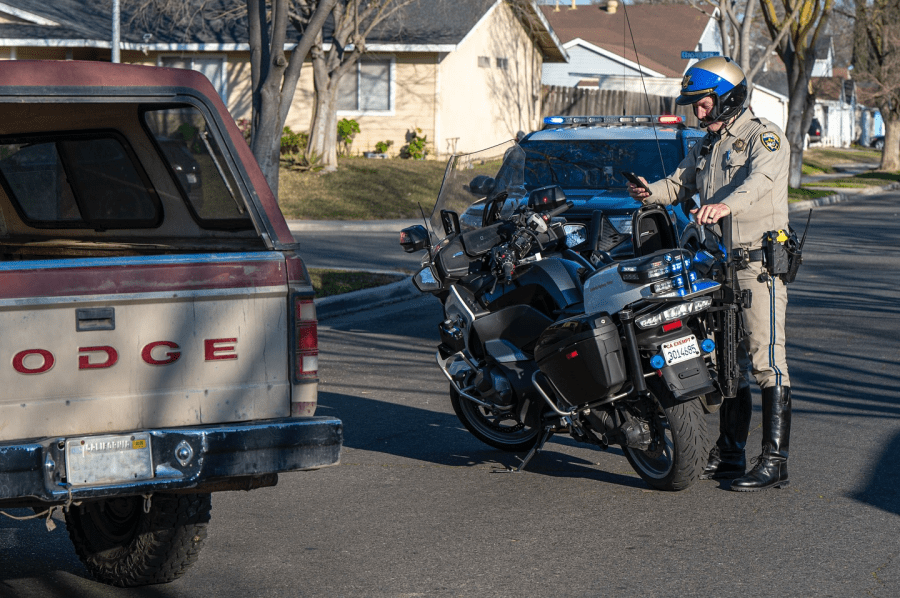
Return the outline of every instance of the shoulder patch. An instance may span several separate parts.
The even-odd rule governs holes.
[[[760,136],[762,143],[768,150],[772,152],[777,151],[780,147],[780,140],[779,136],[775,133],[771,132],[763,132]]]

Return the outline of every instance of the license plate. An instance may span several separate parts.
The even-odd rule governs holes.
[[[136,433],[127,435],[113,435],[66,439],[66,461],[67,481],[74,487],[122,483],[150,479],[154,478],[149,433]]]
[[[697,342],[695,336],[691,336],[683,337],[678,339],[661,345],[661,349],[667,366],[701,356],[700,350]]]

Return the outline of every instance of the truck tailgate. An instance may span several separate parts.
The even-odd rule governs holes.
[[[290,387],[288,340],[288,287],[284,256],[276,251],[244,253],[202,254],[7,262],[0,264],[0,330],[4,331],[0,353],[0,381],[5,389],[0,398],[0,441],[13,439],[243,421],[290,416]]]

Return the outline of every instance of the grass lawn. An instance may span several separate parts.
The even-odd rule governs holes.
[[[881,151],[867,148],[852,148],[814,147],[806,150],[803,155],[803,165],[802,170],[803,174],[819,174],[836,172],[833,166],[857,163],[870,164],[878,164],[881,160]]]
[[[325,297],[364,289],[378,287],[402,280],[406,277],[366,272],[309,268],[309,272],[312,284],[315,291],[315,297]]]
[[[354,157],[339,159],[339,169],[332,173],[312,173],[282,168],[280,183],[280,205],[286,218],[298,220],[374,220],[418,218],[421,214],[419,208],[420,203],[426,215],[431,213],[446,167],[446,160],[369,159]],[[863,148],[814,148],[804,151],[803,174],[835,173],[834,166],[856,163],[876,164],[880,161],[881,151]],[[834,179],[827,182],[828,187],[862,188],[869,186],[878,186],[900,181],[900,174],[870,172],[852,177]],[[789,201],[797,201],[830,195],[834,192],[807,188],[797,189],[790,188]]]
[[[446,160],[428,160],[341,158],[337,172],[328,173],[303,172],[282,168],[279,183],[280,206],[287,219],[308,220],[370,220],[420,218],[419,203],[427,215],[431,213],[438,194],[446,166]]]

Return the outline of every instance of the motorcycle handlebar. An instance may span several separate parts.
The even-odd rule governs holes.
[[[566,203],[546,213],[547,218],[552,218],[562,214],[569,209],[575,205],[571,202],[566,201]]]

